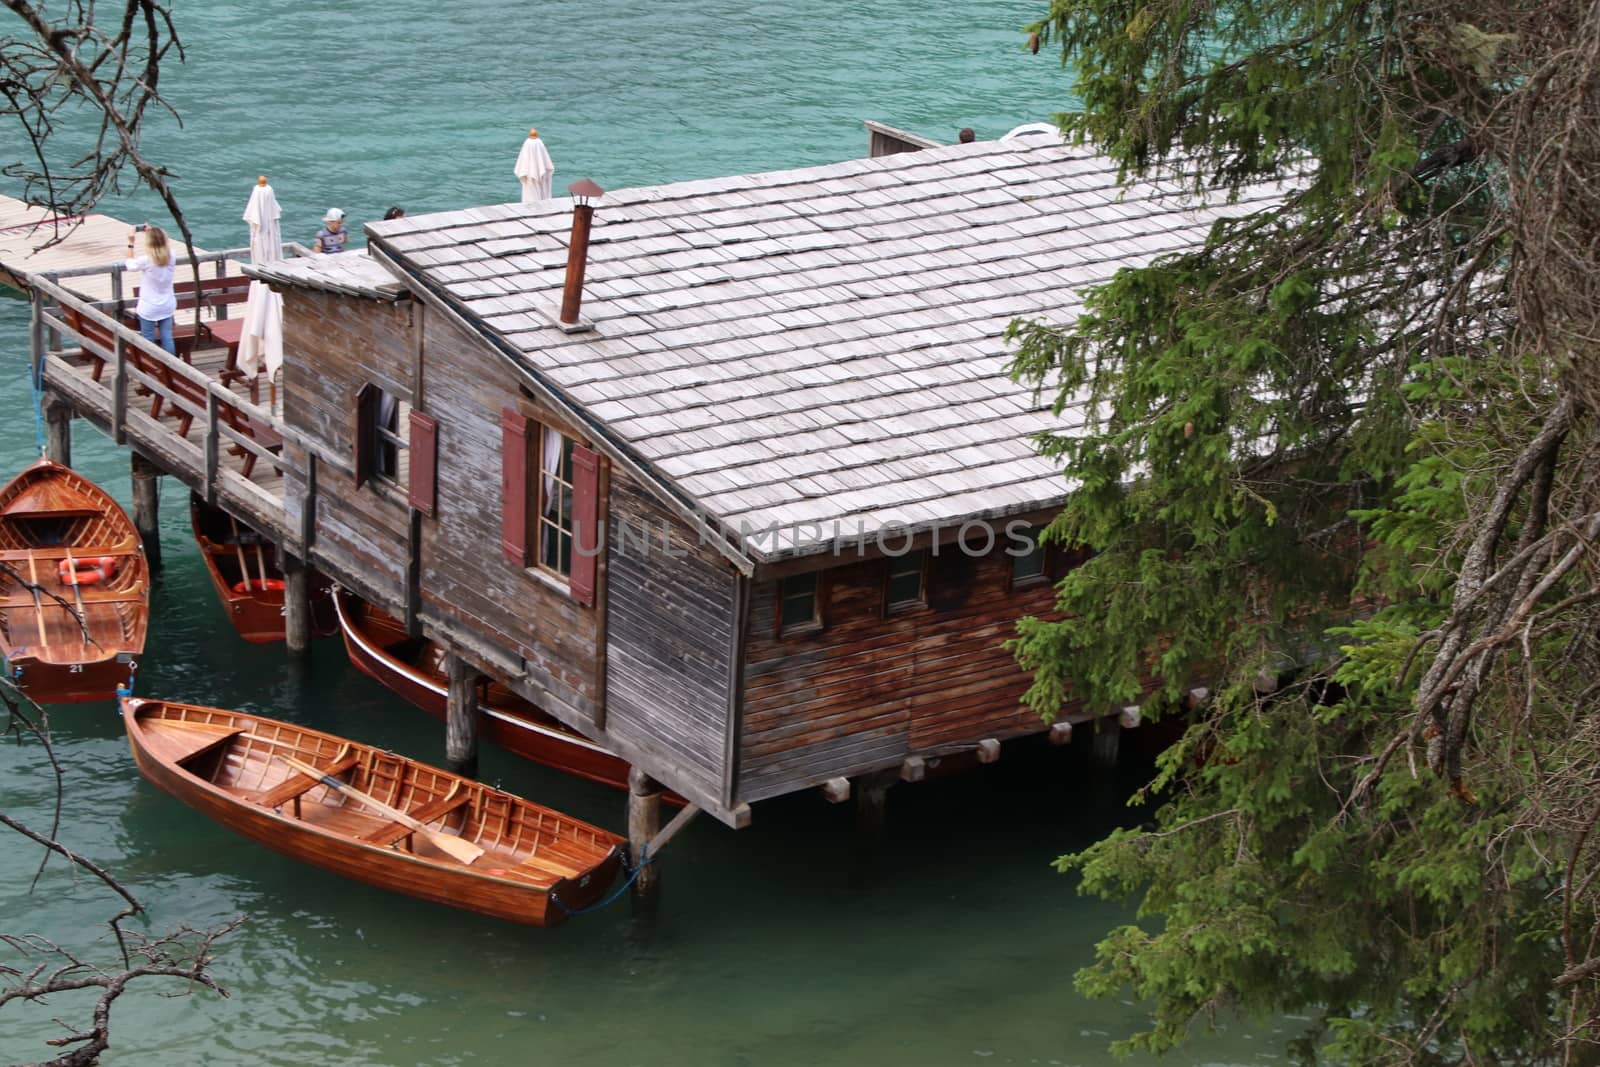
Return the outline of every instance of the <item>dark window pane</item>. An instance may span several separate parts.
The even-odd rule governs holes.
[[[1045,548],[1039,544],[1036,530],[1030,530],[1028,535],[1033,548],[1026,553],[1012,556],[1013,571],[1012,575],[1013,585],[1043,577],[1045,573]]]
[[[890,558],[888,566],[888,578],[887,601],[890,607],[920,604],[923,600],[923,581],[926,555],[925,551],[919,550],[897,558]]]
[[[815,622],[817,617],[816,606],[817,574],[813,573],[786,578],[780,581],[781,611],[781,627],[800,626]]]

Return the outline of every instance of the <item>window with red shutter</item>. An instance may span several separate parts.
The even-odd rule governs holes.
[[[575,599],[585,605],[594,605],[599,557],[604,547],[599,521],[599,481],[600,461],[597,453],[575,444],[571,449],[572,465],[572,533],[574,546],[570,563],[569,589]]]
[[[529,563],[527,518],[528,460],[530,419],[513,409],[503,409],[502,417],[502,547],[505,557],[520,568]]]
[[[595,602],[599,558],[604,549],[601,491],[601,456],[554,429],[510,409],[502,411],[503,452],[502,475],[502,545],[505,556],[520,566],[534,566],[565,583],[573,598],[588,606]]]
[[[355,410],[353,468],[356,489],[363,487],[372,473],[376,439],[375,432],[381,390],[375,384],[367,383],[361,387],[356,396]]]
[[[356,488],[361,488],[370,480],[377,479],[399,486],[409,486],[409,453],[410,405],[404,400],[385,391],[375,383],[367,383],[356,393],[355,406],[353,467]]]
[[[435,510],[436,493],[437,443],[437,421],[429,415],[413,410],[410,414],[410,464],[408,498],[410,505],[425,515],[432,516]]]

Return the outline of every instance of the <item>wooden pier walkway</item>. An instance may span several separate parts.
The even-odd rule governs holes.
[[[25,292],[29,291],[29,276],[72,275],[68,289],[94,300],[109,300],[121,295],[112,289],[118,275],[105,271],[78,273],[85,268],[123,263],[131,224],[101,213],[68,218],[56,215],[49,210],[0,194],[0,284]],[[209,253],[197,246],[196,255],[203,257]]]
[[[0,196],[0,284],[21,290],[31,298],[30,356],[43,392],[53,451],[70,453],[70,419],[85,418],[158,472],[173,475],[207,500],[245,522],[299,560],[305,560],[310,534],[298,520],[303,510],[284,500],[284,470],[292,464],[315,485],[316,453],[301,446],[274,407],[275,388],[263,378],[250,379],[230,370],[239,332],[221,325],[241,315],[250,280],[238,269],[248,250],[196,251],[202,288],[178,273],[180,355],[170,354],[141,336],[131,316],[136,274],[124,271],[128,223],[103,214],[63,220],[13,198]],[[57,244],[41,247],[59,232],[66,235]],[[303,254],[304,250],[290,244],[287,254]]]

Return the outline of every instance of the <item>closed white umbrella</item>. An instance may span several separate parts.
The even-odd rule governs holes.
[[[530,129],[528,137],[524,142],[515,167],[515,173],[521,184],[521,202],[528,203],[552,199],[553,162],[536,129]]]
[[[259,176],[242,217],[250,226],[251,263],[257,264],[282,258],[282,247],[280,223],[281,210],[274,193],[265,176]]]
[[[261,281],[251,281],[244,313],[244,325],[238,350],[237,367],[248,377],[254,377],[264,365],[270,380],[282,365],[282,297]],[[265,176],[260,176],[242,217],[250,226],[251,262],[256,265],[283,258],[280,223],[281,209]]]

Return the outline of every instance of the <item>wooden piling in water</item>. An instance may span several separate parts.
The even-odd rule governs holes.
[[[1120,739],[1123,728],[1118,716],[1112,715],[1097,720],[1092,741],[1092,756],[1095,764],[1108,769],[1116,767],[1119,759],[1120,749]]]
[[[481,676],[473,666],[456,655],[446,657],[448,688],[446,722],[446,767],[454,773],[475,778],[478,770],[478,689]]]
[[[132,486],[133,522],[142,541],[148,566],[153,571],[161,569],[162,559],[159,531],[159,483],[160,469],[138,452],[131,452],[130,471]]]
[[[646,847],[661,829],[660,811],[662,784],[635,767],[630,769],[627,816],[630,863],[637,867],[646,855]],[[641,869],[631,888],[633,913],[636,918],[652,918],[658,909],[660,883],[658,865],[651,861]]]
[[[286,552],[282,555],[282,569],[284,577],[284,626],[286,647],[291,654],[298,655],[308,652],[311,632],[310,588],[308,567],[300,558]]]
[[[851,882],[862,885],[870,881],[876,869],[886,817],[887,795],[891,786],[902,779],[902,768],[898,766],[856,776],[851,779],[853,796],[855,801],[855,818],[853,832]]]
[[[46,429],[45,453],[46,457],[64,466],[71,467],[71,429],[75,411],[71,404],[53,392],[46,392],[43,398],[42,406]]]

